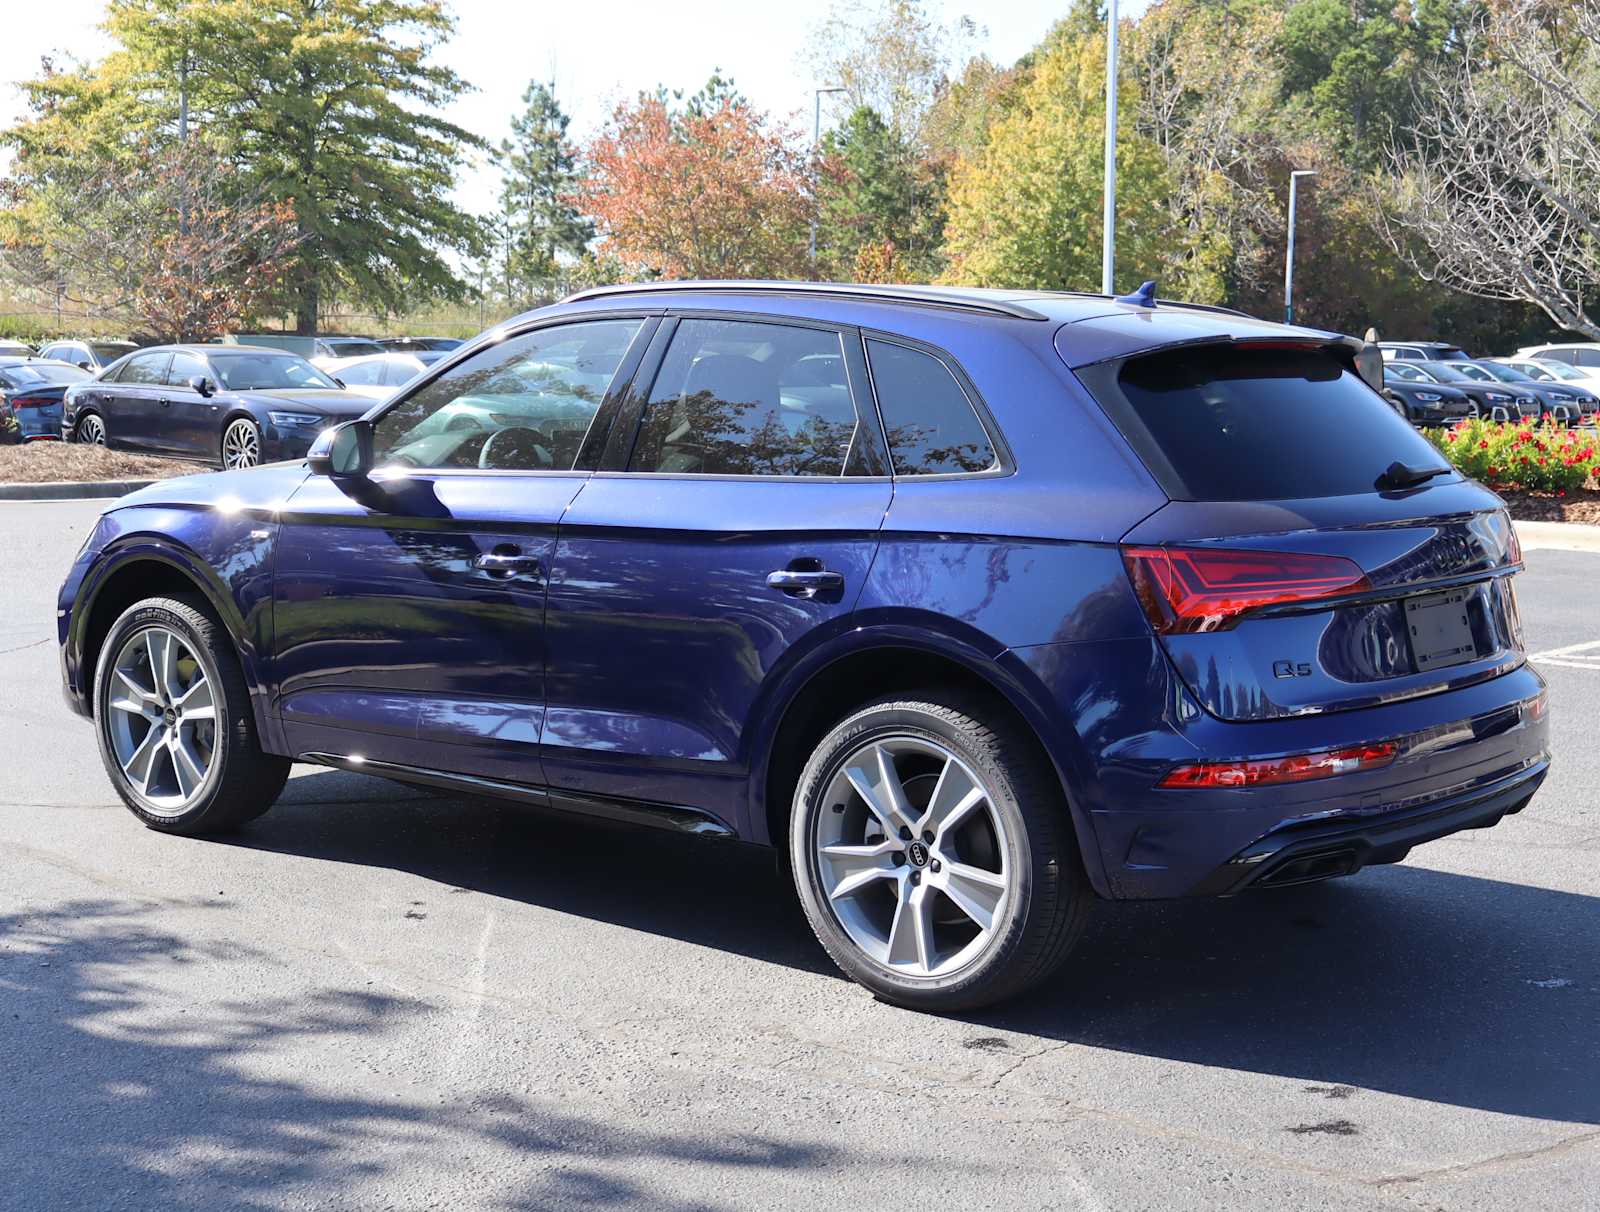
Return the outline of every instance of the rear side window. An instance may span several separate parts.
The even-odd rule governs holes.
[[[842,476],[857,424],[839,334],[833,331],[758,322],[688,319],[680,322],[655,380],[629,466],[630,471],[688,474],[772,476]]]
[[[1600,350],[1589,349],[1585,348],[1572,351],[1574,365],[1589,367],[1600,366]]]
[[[165,352],[138,355],[129,360],[122,368],[117,381],[121,383],[158,385],[163,383],[166,368],[171,355]]]
[[[871,339],[867,344],[870,370],[892,454],[894,473],[900,476],[971,473],[987,470],[998,465],[995,450],[971,403],[949,369],[937,358],[918,349]]]
[[[1377,479],[1393,461],[1427,468],[1445,466],[1437,451],[1351,371],[1330,355],[1316,350],[1214,348],[1175,350],[1131,359],[1117,371],[1114,364],[1079,373],[1170,496],[1179,500],[1235,501],[1282,500],[1375,492]]]

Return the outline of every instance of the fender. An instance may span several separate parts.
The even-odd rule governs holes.
[[[125,515],[148,513],[145,509],[108,514],[103,521],[124,529],[95,556],[74,598],[63,658],[83,706],[89,706],[93,691],[83,664],[91,619],[99,595],[116,574],[136,563],[158,563],[181,574],[200,592],[234,642],[264,747],[275,752],[283,747],[269,701],[272,641],[271,564],[277,524],[268,515],[244,510],[219,522],[217,513],[205,507],[203,514],[208,524],[200,536],[223,557],[217,561],[229,569],[230,580],[225,581],[207,557],[170,535],[133,527],[145,519]],[[183,522],[172,526],[172,514],[190,512],[198,520],[202,515],[200,508],[162,507],[168,531],[185,529]]]
[[[750,775],[746,792],[751,840],[768,845],[776,844],[768,827],[766,788],[777,738],[791,705],[814,679],[841,660],[882,649],[912,649],[951,660],[990,686],[1018,712],[1043,743],[1064,793],[1091,885],[1104,896],[1107,885],[1091,817],[1072,793],[1090,769],[1082,739],[1054,705],[1050,692],[1028,664],[983,633],[955,619],[913,611],[876,610],[874,621],[824,638],[774,671],[743,732],[751,748],[746,760]]]

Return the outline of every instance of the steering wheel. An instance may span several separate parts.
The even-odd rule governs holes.
[[[480,469],[542,470],[552,468],[555,462],[548,446],[548,440],[541,431],[524,427],[509,427],[492,433],[480,448],[478,463]]]

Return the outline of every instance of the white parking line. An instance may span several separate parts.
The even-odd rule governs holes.
[[[1600,671],[1600,640],[1595,640],[1530,654],[1528,659],[1534,663]]]

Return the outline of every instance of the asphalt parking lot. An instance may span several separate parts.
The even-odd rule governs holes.
[[[1235,1208],[1600,1209],[1600,663],[1573,646],[1600,640],[1600,555],[1536,549],[1518,589],[1531,648],[1568,650],[1549,664],[1556,768],[1530,809],[1496,828],[1428,844],[1403,864],[1333,883],[1220,902],[1104,907],[1066,973],[1039,996],[983,1015],[939,1019],[882,1006],[833,971],[763,851],[563,820],[493,803],[442,799],[347,773],[301,768],[274,811],[228,842],[167,839],[138,827],[105,782],[89,726],[66,711],[57,688],[54,592],[98,505],[0,503],[0,1046],[0,1208],[298,1208]]]

